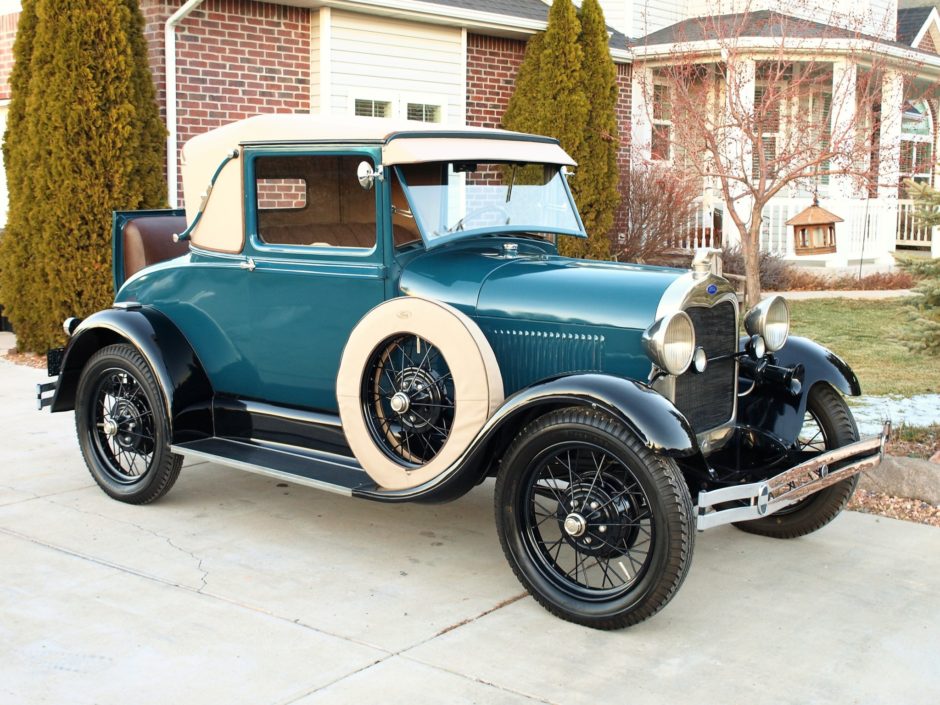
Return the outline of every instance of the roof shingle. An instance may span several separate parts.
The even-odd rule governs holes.
[[[933,8],[929,6],[917,7],[899,8],[897,12],[897,28],[896,37],[897,41],[905,44],[911,46],[914,40],[929,16]]]

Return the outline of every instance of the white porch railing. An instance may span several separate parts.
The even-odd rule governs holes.
[[[820,206],[843,219],[836,227],[837,252],[831,261],[845,263],[849,260],[873,260],[885,257],[894,250],[900,227],[901,217],[908,218],[907,209],[899,214],[898,203],[910,203],[883,199],[820,199]],[[719,203],[708,209],[699,204],[696,214],[689,225],[678,233],[674,247],[690,250],[704,246],[735,245],[739,240],[737,230],[726,213],[726,207]],[[763,210],[760,249],[784,257],[795,257],[792,227],[785,224],[788,220],[812,204],[812,197],[797,198],[775,198]]]
[[[721,217],[715,218],[715,211],[707,207],[702,203],[702,199],[695,199],[695,210],[693,216],[687,224],[679,229],[671,244],[675,249],[692,251],[701,247],[713,247],[718,248],[722,247]]]
[[[930,248],[932,244],[934,235],[933,229],[919,224],[914,217],[915,207],[914,200],[898,200],[898,210],[896,244],[899,246],[925,248]]]

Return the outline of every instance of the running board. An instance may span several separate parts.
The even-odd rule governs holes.
[[[170,446],[171,451],[185,457],[196,458],[298,484],[351,497],[355,491],[371,492],[377,489],[374,483],[354,459],[305,449],[291,447],[282,449],[255,443],[214,437]]]

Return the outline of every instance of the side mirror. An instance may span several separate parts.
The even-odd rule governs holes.
[[[360,186],[365,190],[371,190],[376,179],[381,179],[381,168],[377,171],[373,169],[372,165],[367,161],[361,161],[357,168],[357,176]]]

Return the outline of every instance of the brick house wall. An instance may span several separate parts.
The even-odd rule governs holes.
[[[514,89],[515,78],[524,56],[526,43],[522,41],[474,34],[467,34],[467,111],[466,122],[468,126],[495,128],[501,127],[501,120]],[[629,65],[617,64],[618,101],[616,109],[620,139],[618,160],[621,175],[625,174],[629,166],[631,91],[631,73]],[[620,207],[615,217],[613,235],[625,228],[625,211]],[[499,183],[499,175],[492,174],[493,183]]]
[[[176,27],[177,69],[178,145],[182,146],[189,138],[233,121],[261,113],[282,112],[307,113],[310,109],[310,10],[247,0],[207,0]],[[161,0],[140,0],[145,20],[145,33],[162,116],[166,118],[166,98],[164,24],[180,3]]]
[[[16,13],[0,17],[0,101],[10,100],[10,92],[9,79],[13,64],[13,45],[20,13]]]

